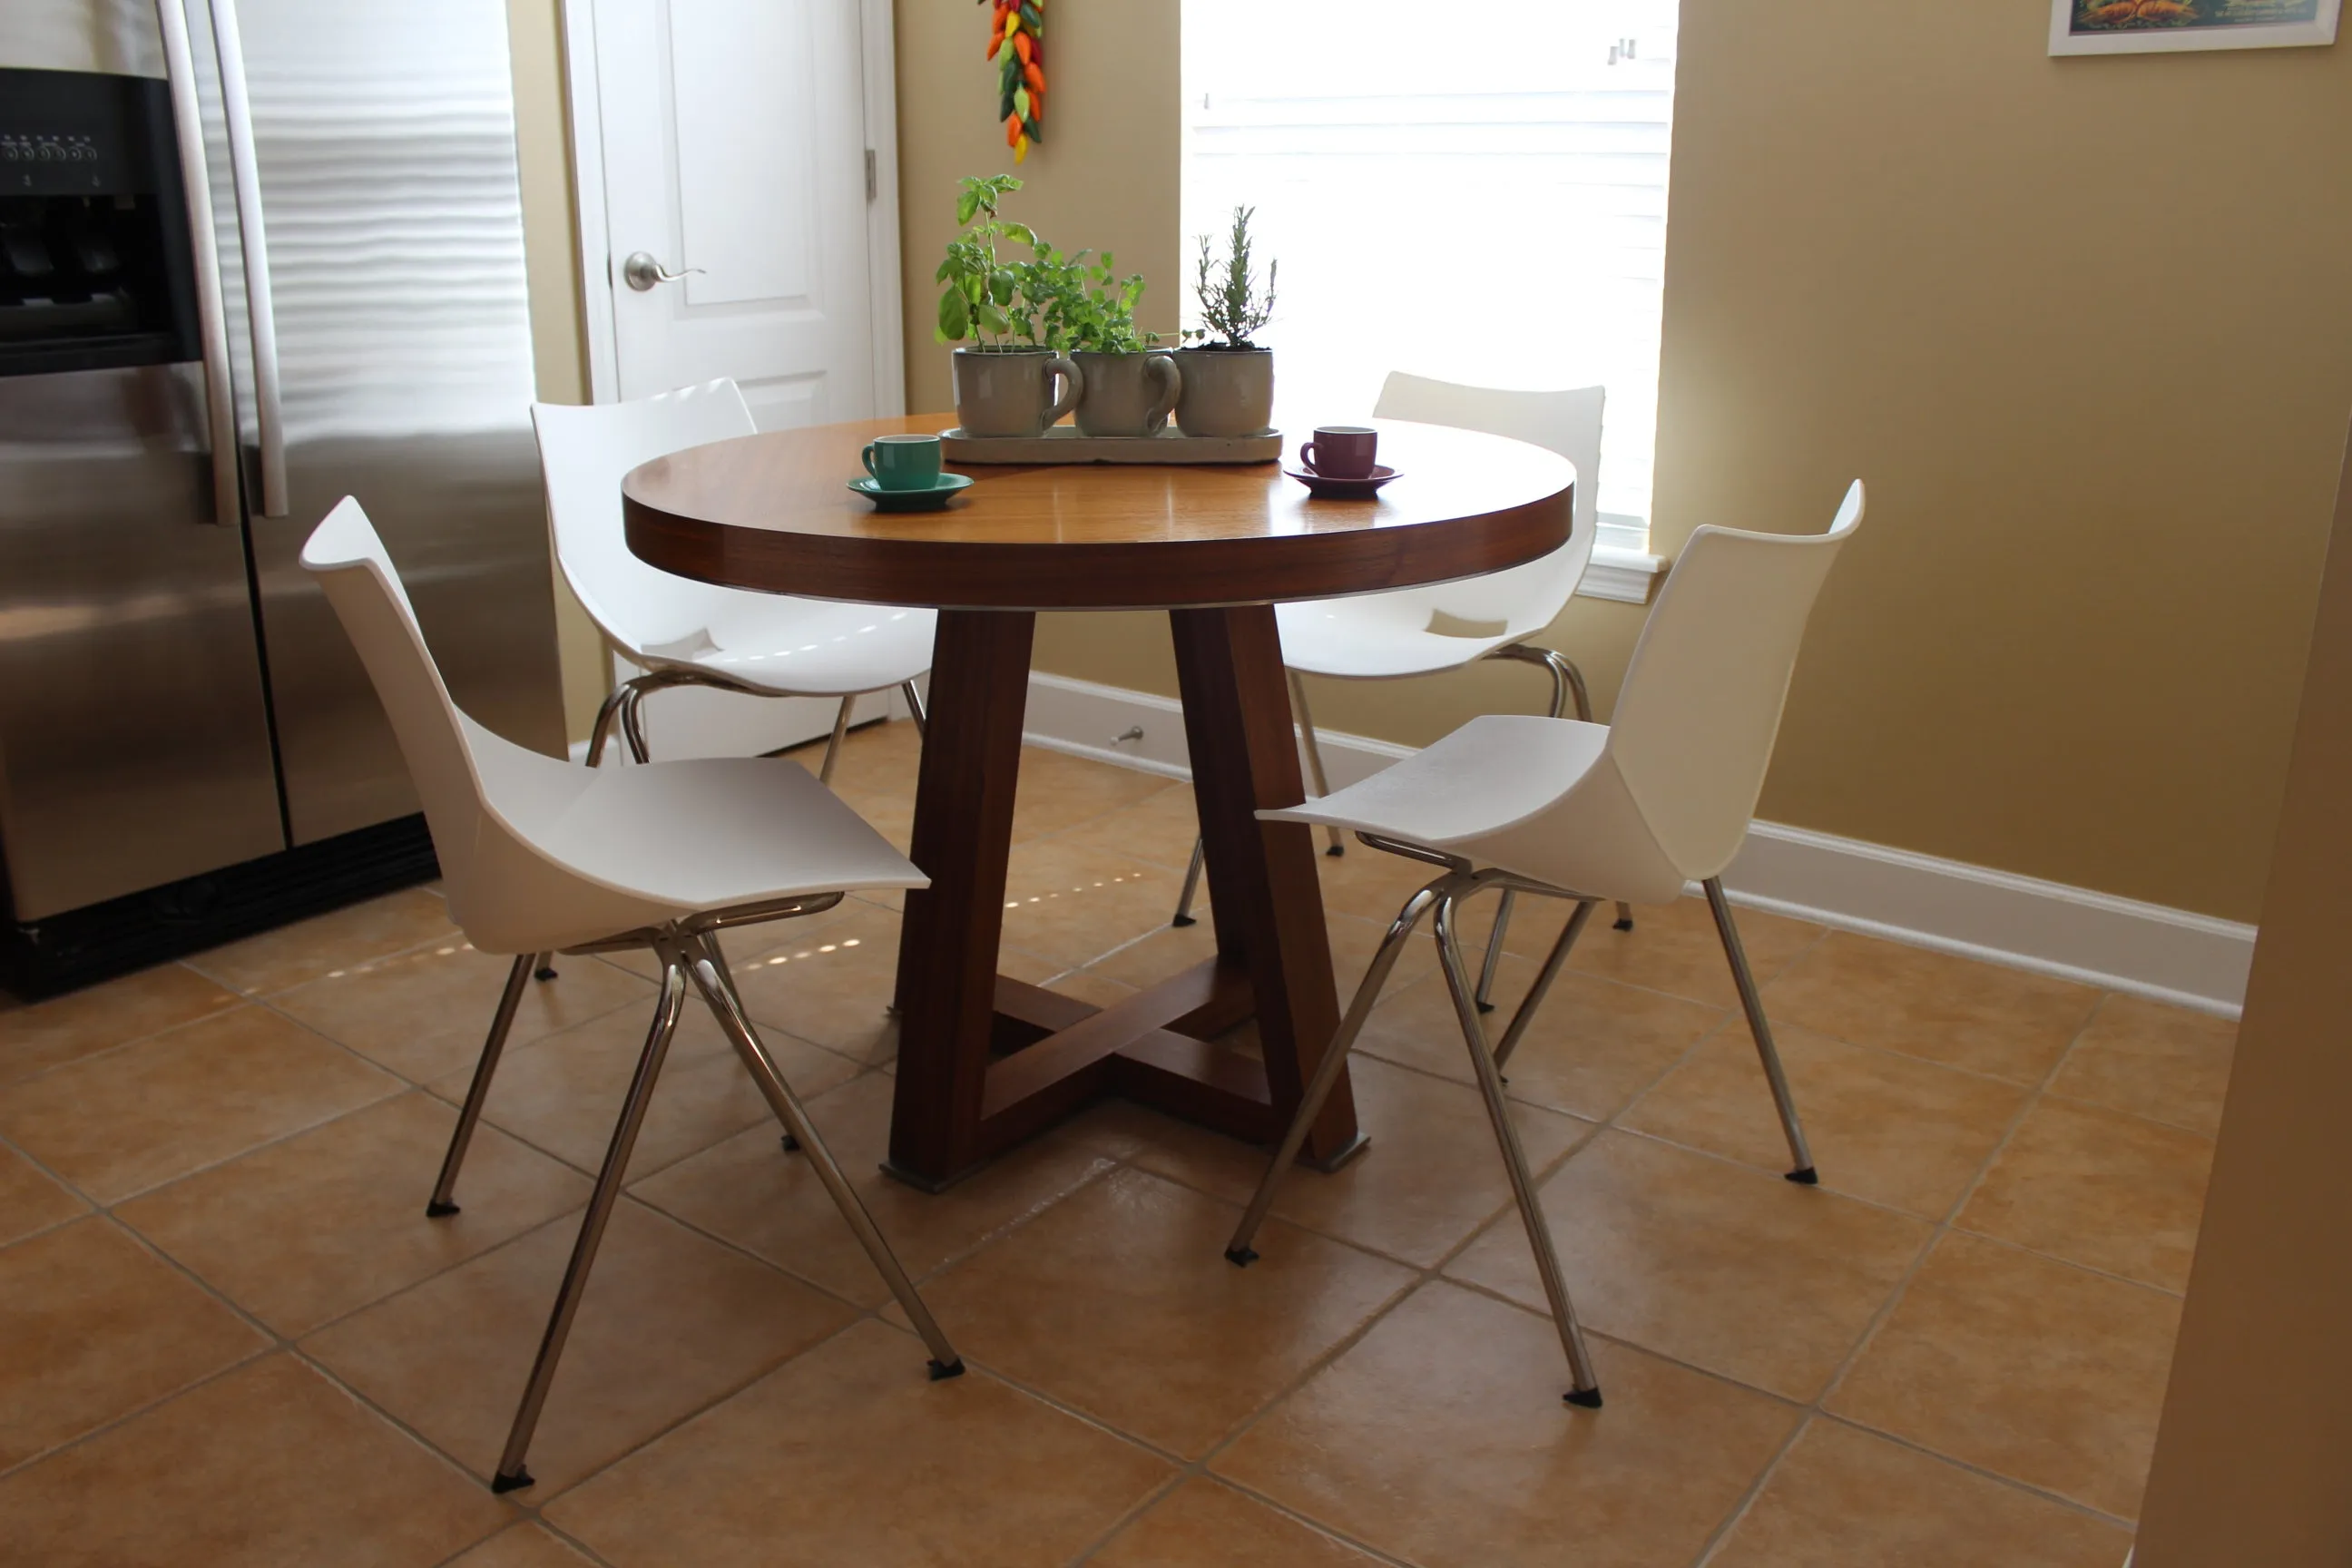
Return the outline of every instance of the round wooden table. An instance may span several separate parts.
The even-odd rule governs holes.
[[[874,436],[944,429],[950,417],[933,415],[752,436],[671,454],[634,469],[622,486],[629,548],[651,565],[744,590],[940,608],[911,853],[931,885],[908,896],[896,991],[902,1021],[888,1168],[934,1190],[1098,1098],[1122,1095],[1255,1142],[1278,1138],[1339,1020],[1310,830],[1255,816],[1305,798],[1273,604],[1420,584],[1497,571],[1539,558],[1569,537],[1575,470],[1566,459],[1525,443],[1439,426],[1382,422],[1381,458],[1402,473],[1375,500],[1316,500],[1275,466],[962,466],[977,482],[943,513],[884,515],[844,488]],[[1154,608],[1169,612],[1210,882],[1217,957],[1101,1010],[995,973],[1034,615],[1042,608]],[[1360,1144],[1344,1079],[1307,1142],[1306,1158],[1328,1169]],[[1255,1016],[1262,1058],[1218,1044],[1215,1037]]]

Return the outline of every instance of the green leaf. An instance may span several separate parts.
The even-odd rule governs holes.
[[[1034,231],[1024,225],[1014,223],[1008,223],[1003,226],[1006,237],[1035,247],[1040,244]]]
[[[979,309],[979,320],[983,329],[991,335],[1003,336],[1010,331],[1010,321],[1004,311],[992,303],[982,303]]]
[[[964,295],[960,290],[951,289],[941,296],[939,308],[938,332],[946,341],[961,341],[969,334],[971,319]]]
[[[999,269],[990,279],[990,295],[996,306],[1010,306],[1013,296],[1015,284],[1013,276],[1010,270]]]
[[[957,205],[957,222],[960,226],[971,224],[979,208],[981,197],[979,191],[968,189],[960,195]]]

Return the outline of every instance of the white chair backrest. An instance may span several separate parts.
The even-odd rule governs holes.
[[[1451,426],[1520,440],[1552,450],[1572,461],[1577,470],[1570,537],[1558,551],[1519,567],[1427,588],[1403,591],[1427,600],[1431,608],[1475,623],[1504,622],[1514,637],[1530,635],[1550,623],[1564,609],[1588,566],[1597,533],[1597,498],[1605,390],[1600,386],[1549,393],[1469,387],[1399,372],[1387,376],[1374,416]]]
[[[688,641],[719,626],[733,609],[734,592],[665,573],[633,556],[625,545],[620,485],[626,472],[643,463],[681,449],[756,433],[755,422],[735,383],[724,378],[636,401],[584,406],[535,404],[532,410],[546,489],[553,549],[565,578],[589,616],[626,653],[633,655]]]
[[[1687,541],[1636,643],[1610,728],[1610,750],[1650,832],[1684,877],[1698,880],[1720,873],[1739,848],[1760,794],[1806,624],[1826,574],[1864,513],[1864,488],[1856,479],[1827,531],[1790,537],[1701,526]]]

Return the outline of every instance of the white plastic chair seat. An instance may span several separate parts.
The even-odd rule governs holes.
[[[660,645],[633,647],[627,655],[648,668],[697,668],[781,695],[835,697],[886,689],[919,678],[930,666],[936,624],[935,610],[745,594],[749,605],[730,607],[719,625]]]
[[[1443,672],[1481,658],[1495,649],[1532,636],[1544,628],[1541,622],[1522,628],[1505,623],[1498,630],[1486,630],[1496,623],[1474,623],[1456,618],[1445,632],[1431,630],[1435,610],[1418,591],[1396,591],[1343,599],[1277,604],[1276,608],[1285,667],[1297,671],[1338,679],[1390,679]],[[1473,626],[1483,635],[1460,635]]]
[[[1662,904],[1683,895],[1686,880],[1649,834],[1609,754],[1608,725],[1527,715],[1487,715],[1474,718],[1446,737],[1354,785],[1290,808],[1261,811],[1261,817],[1375,834],[1459,856],[1478,868],[1498,868],[1601,900]]]

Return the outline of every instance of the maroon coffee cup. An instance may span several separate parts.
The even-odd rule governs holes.
[[[1372,427],[1330,426],[1316,427],[1313,437],[1301,447],[1301,459],[1312,472],[1335,478],[1354,479],[1369,477],[1375,466],[1378,434]]]

